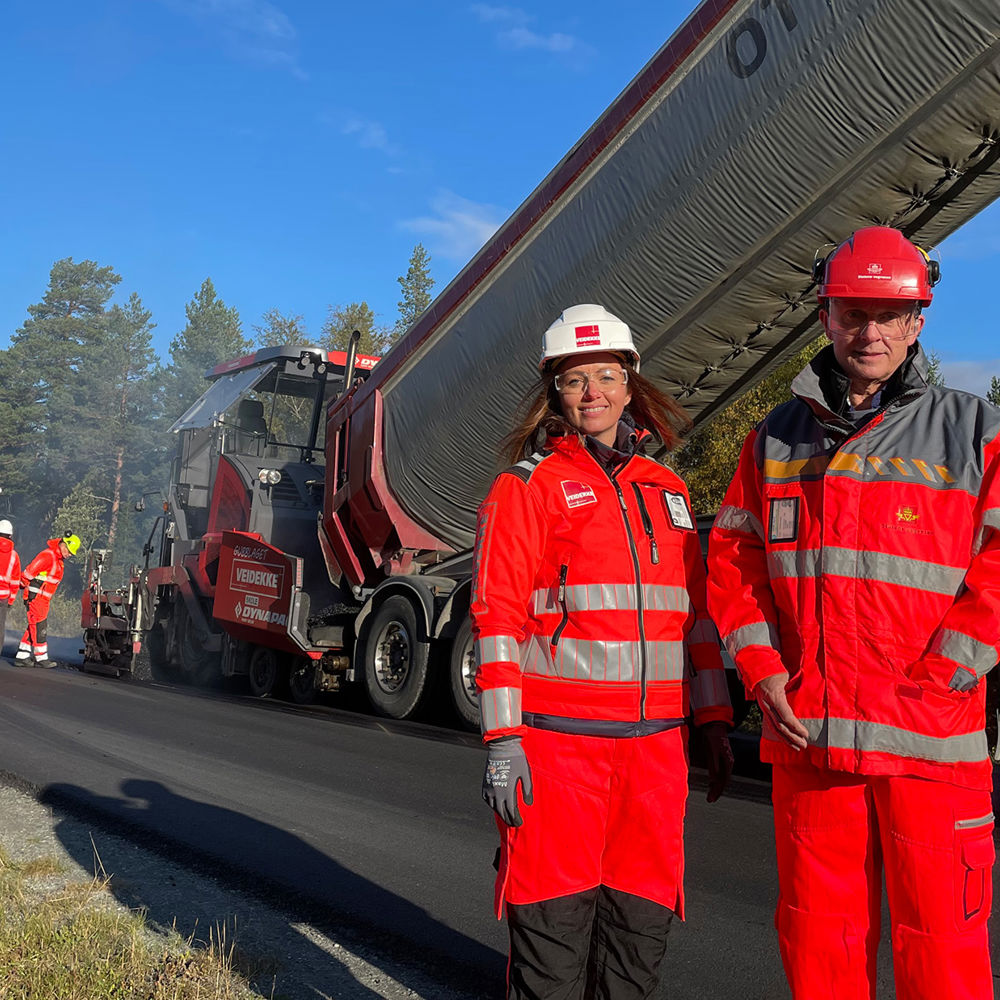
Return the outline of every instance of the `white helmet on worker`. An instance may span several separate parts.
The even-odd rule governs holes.
[[[13,526],[9,519],[0,519],[0,536],[8,538],[11,538],[13,534]]]
[[[544,372],[558,359],[576,354],[605,351],[621,354],[629,360],[635,371],[639,370],[640,360],[629,326],[602,306],[594,304],[581,304],[566,308],[559,317],[543,334],[541,359],[538,367]]]

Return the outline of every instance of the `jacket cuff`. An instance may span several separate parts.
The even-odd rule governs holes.
[[[773,676],[786,672],[786,668],[783,664],[777,651],[770,647],[760,646],[755,646],[743,650],[737,654],[736,661],[739,672],[745,686],[748,698],[753,698],[756,685],[766,677]]]
[[[699,727],[712,722],[724,722],[732,729],[734,720],[732,708],[725,706],[710,706],[695,710],[694,715],[694,724]]]

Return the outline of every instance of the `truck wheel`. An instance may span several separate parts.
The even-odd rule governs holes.
[[[320,669],[314,660],[304,657],[296,657],[289,671],[288,679],[289,697],[296,704],[305,705],[314,703],[319,693],[320,687]]]
[[[179,656],[185,678],[198,687],[209,687],[221,681],[221,659],[219,653],[206,651],[204,647],[208,637],[203,631],[195,626],[183,601],[179,600],[176,605]]]
[[[176,680],[175,665],[167,658],[167,638],[165,625],[158,616],[147,634],[145,639],[143,652],[148,656],[149,671],[151,679],[155,681],[167,681]]]
[[[451,699],[459,719],[463,726],[472,730],[478,730],[480,725],[479,699],[475,683],[476,668],[474,654],[474,644],[471,621],[467,617],[459,628],[451,645],[449,673]]]
[[[282,678],[283,668],[282,658],[278,651],[267,647],[259,646],[254,646],[250,656],[248,667],[248,681],[251,694],[256,697],[261,698],[271,696],[279,686]]]
[[[363,665],[366,689],[375,713],[395,719],[407,719],[416,712],[428,687],[429,644],[419,638],[416,613],[410,601],[401,595],[388,598],[376,611],[368,629],[363,655]]]

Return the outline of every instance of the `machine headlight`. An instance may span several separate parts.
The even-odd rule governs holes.
[[[262,484],[271,485],[277,484],[281,479],[281,474],[280,470],[261,468],[258,474],[258,479]]]

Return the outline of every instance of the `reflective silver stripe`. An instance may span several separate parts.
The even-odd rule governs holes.
[[[696,621],[686,636],[687,644],[707,643],[718,644],[719,638],[717,630],[713,622],[707,619],[701,619]]]
[[[972,554],[975,555],[979,553],[986,538],[991,530],[1000,530],[1000,509],[996,508],[992,508],[983,512],[982,520],[973,545]]]
[[[982,523],[983,527],[989,527],[1000,531],[1000,508],[991,508],[984,510],[982,517]]]
[[[943,738],[932,737],[889,725],[861,720],[833,718],[829,720],[829,726],[823,719],[800,719],[809,733],[810,744],[836,749],[883,752],[945,763],[976,763],[989,759],[985,730]],[[776,738],[771,728],[771,738]]]
[[[741,532],[748,534],[755,534],[763,540],[764,534],[762,525],[758,518],[749,511],[730,505],[721,507],[712,526],[724,530],[729,530]]]
[[[955,829],[969,829],[992,824],[994,821],[994,815],[992,812],[981,817],[956,821],[955,825]]]
[[[494,730],[512,728],[521,725],[521,689],[514,687],[499,687],[482,691],[479,698],[482,732],[486,733]]]
[[[887,583],[952,596],[956,594],[964,581],[965,569],[873,551],[860,551],[842,548],[828,547],[821,550],[773,550],[767,553],[770,578],[789,577],[815,577],[819,575],[822,556],[822,574]]]
[[[596,611],[637,610],[636,587],[631,583],[611,584],[576,585],[565,587],[562,602],[557,587],[542,589],[533,592],[532,603],[535,614],[562,612],[564,605],[567,612]],[[648,584],[643,586],[643,606],[645,610],[689,612],[690,599],[684,587]]]
[[[723,639],[727,651],[731,657],[735,658],[738,652],[750,646],[768,646],[780,652],[781,648],[776,626],[769,622],[757,622],[738,628],[727,635]]]
[[[519,663],[519,646],[516,637],[509,635],[495,635],[477,639],[475,646],[475,662],[477,666],[488,663],[507,662]]]
[[[724,670],[720,669],[699,670],[690,680],[690,692],[692,707],[696,709],[709,706],[729,705],[730,701],[726,679]]]
[[[965,633],[953,630],[942,629],[938,632],[932,645],[931,652],[939,654],[960,664],[977,677],[981,677],[987,673],[996,665],[998,657],[994,646],[981,642]]]
[[[524,673],[568,679],[621,682],[639,681],[641,667],[640,650],[638,641],[610,642],[595,641],[562,637],[559,642],[554,654],[547,638],[535,635],[530,638],[522,668]],[[682,680],[685,672],[685,649],[682,641],[645,641],[647,680]]]
[[[965,692],[970,690],[975,687],[978,682],[976,675],[962,667],[957,667],[949,681],[949,687],[954,690],[961,692]]]

